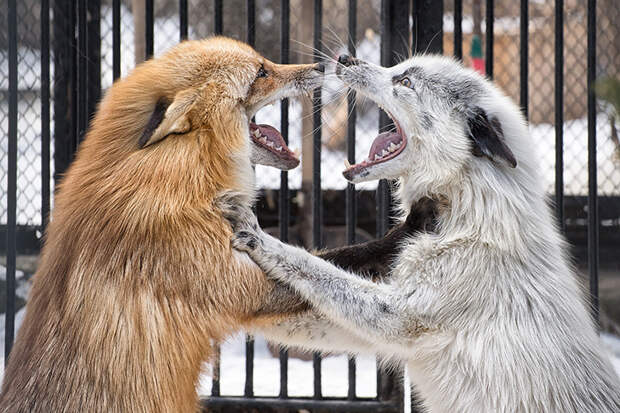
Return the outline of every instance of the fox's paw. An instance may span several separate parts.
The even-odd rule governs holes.
[[[242,230],[235,233],[232,240],[232,246],[237,250],[249,253],[256,252],[262,245],[262,241],[260,238],[258,233],[250,231]]]
[[[414,232],[422,231],[423,232],[431,232],[435,231],[436,222],[438,211],[438,202],[435,200],[428,197],[424,197],[412,205],[409,215],[407,216],[406,223],[409,231]]]

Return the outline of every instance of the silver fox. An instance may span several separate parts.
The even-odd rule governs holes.
[[[354,183],[381,178],[399,178],[397,197],[404,210],[423,195],[441,200],[436,231],[411,237],[396,260],[392,273],[384,282],[374,283],[346,272],[300,249],[285,244],[261,232],[250,209],[232,208],[229,215],[236,232],[235,248],[247,252],[272,279],[288,284],[317,310],[262,332],[275,341],[321,350],[371,351],[406,363],[414,388],[428,412],[620,412],[620,382],[605,356],[582,291],[565,252],[569,250],[557,229],[545,199],[532,142],[519,109],[488,80],[448,58],[435,56],[416,56],[388,69],[341,55],[337,74],[347,85],[384,108],[396,125],[396,131],[380,135],[374,142],[368,159],[345,170],[345,177]]]

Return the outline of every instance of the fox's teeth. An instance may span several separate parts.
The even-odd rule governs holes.
[[[259,139],[259,142],[263,144],[267,144],[267,139],[264,137],[263,137]]]
[[[275,148],[277,151],[281,151],[282,150],[282,146],[279,146]]]
[[[259,136],[260,138],[261,134],[259,130],[257,129],[256,128],[253,132],[253,135],[258,138]]]
[[[347,169],[351,167],[351,165],[349,161],[347,161],[349,160],[345,158],[344,160],[344,164]]]
[[[383,157],[389,154],[389,151],[388,151],[384,149],[381,154],[381,157]]]
[[[391,142],[388,148],[389,152],[393,152],[397,149],[396,145],[392,142],[392,144]]]
[[[274,143],[272,141],[268,141],[267,143],[267,147],[268,146],[273,148],[274,147]]]
[[[374,159],[375,161],[380,159],[383,157],[378,154],[375,154]]]

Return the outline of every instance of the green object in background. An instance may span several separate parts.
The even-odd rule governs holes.
[[[477,35],[473,35],[471,43],[471,48],[470,57],[475,58],[483,58],[482,47],[481,38]]]
[[[610,103],[614,108],[617,115],[620,115],[620,80],[612,77],[604,77],[597,80],[595,84],[595,90],[597,95],[602,99]]]

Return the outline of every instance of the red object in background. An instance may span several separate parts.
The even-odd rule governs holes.
[[[477,35],[473,35],[471,43],[471,52],[470,50],[471,64],[473,69],[484,75],[485,73],[485,60],[482,51],[481,38]]]
[[[482,74],[485,74],[485,60],[482,58],[473,58],[471,59],[472,63],[472,68]]]

